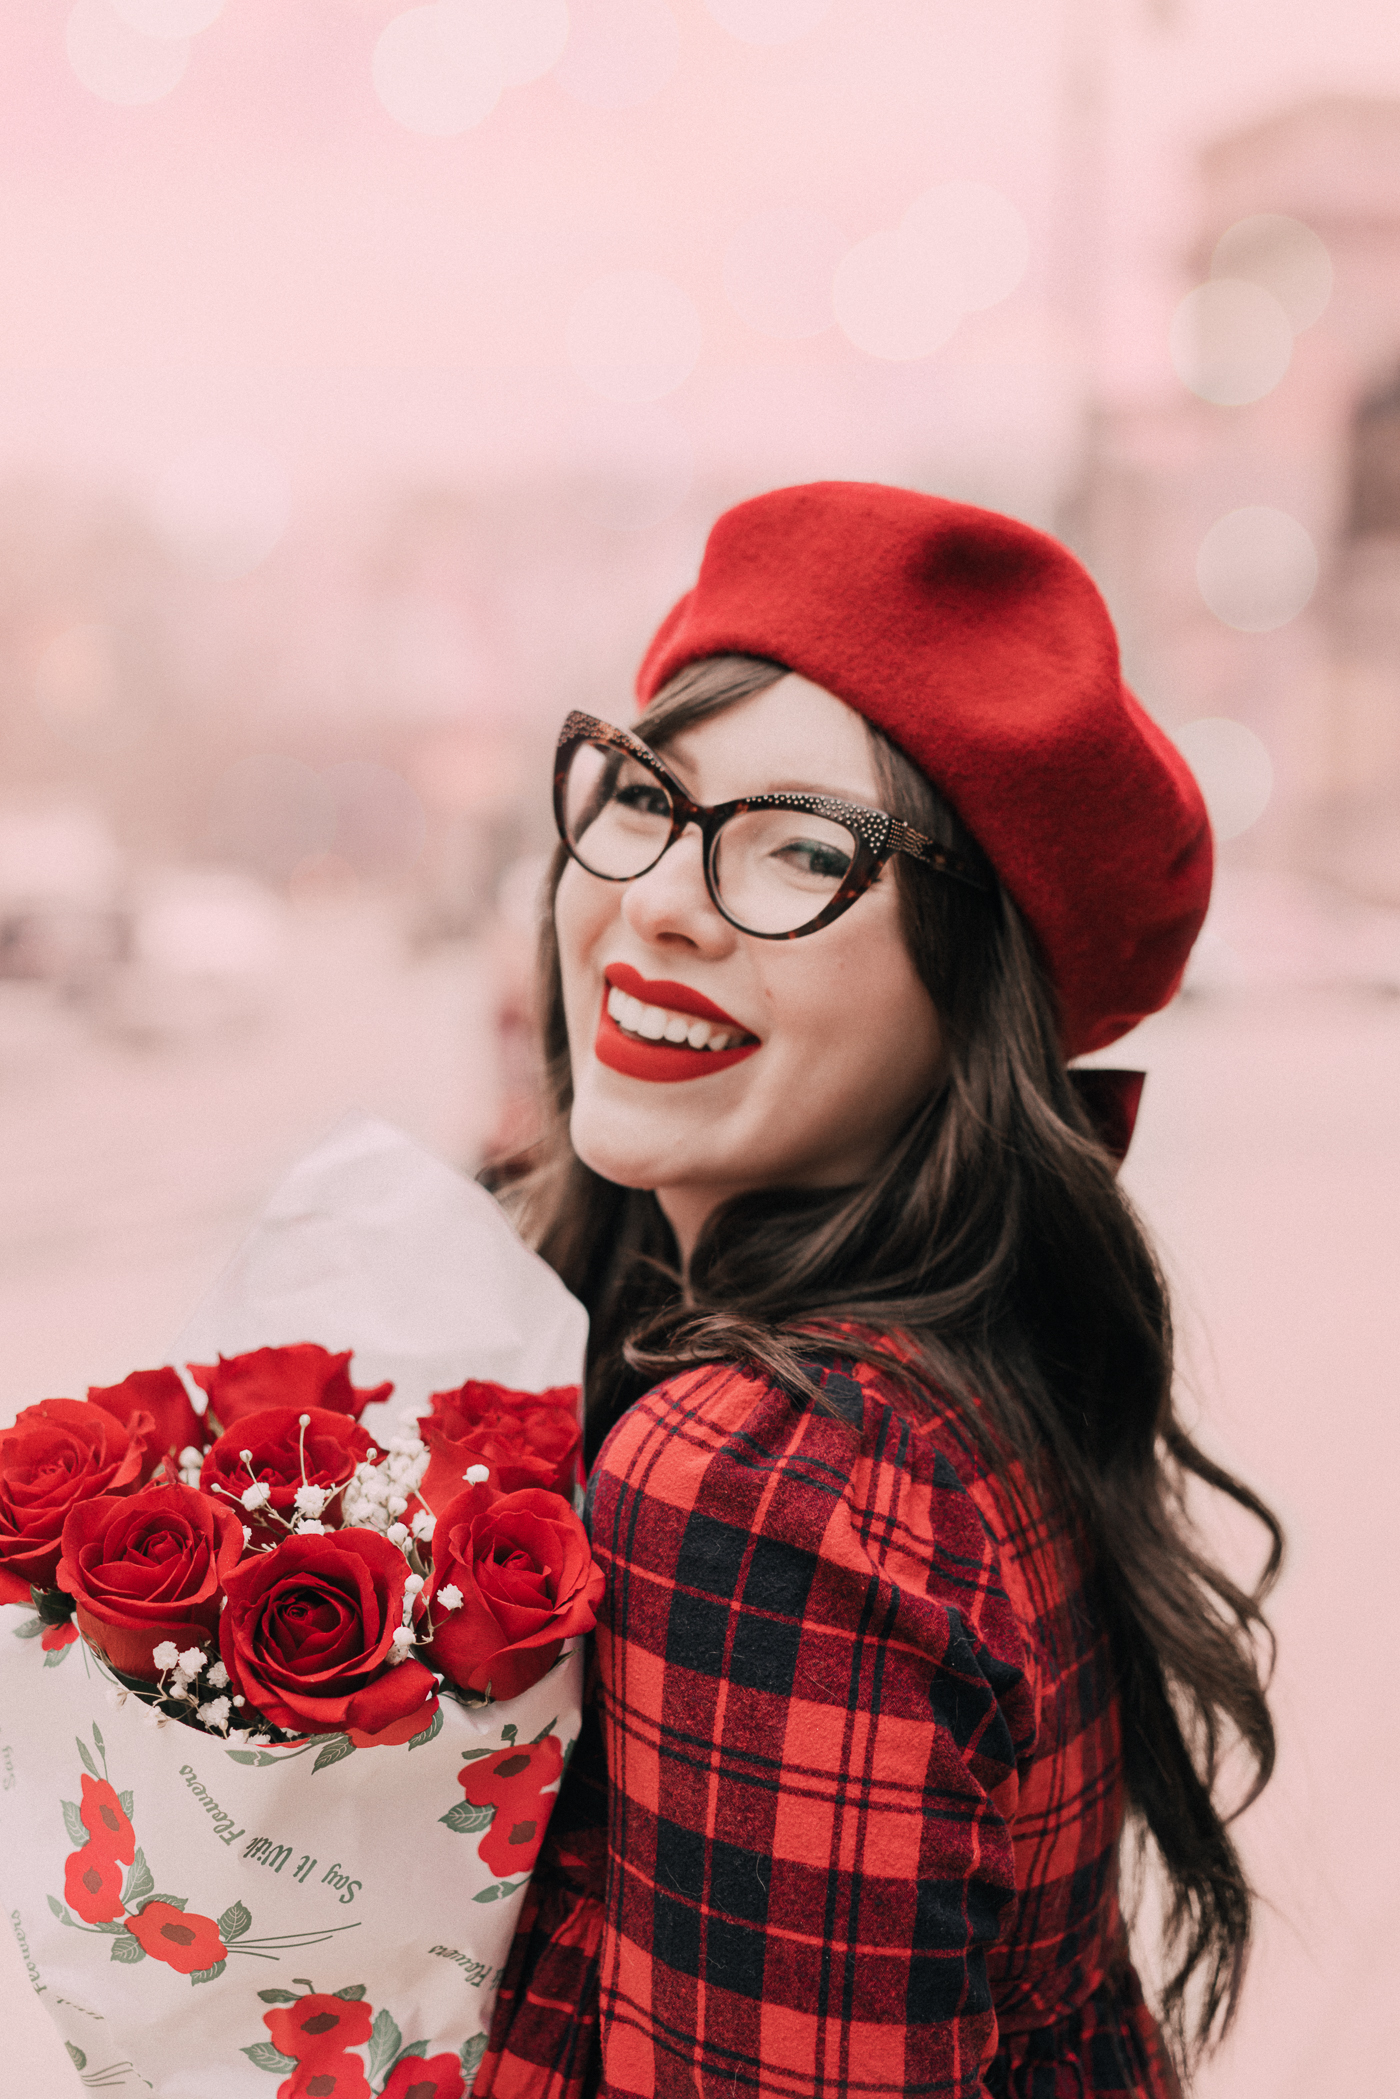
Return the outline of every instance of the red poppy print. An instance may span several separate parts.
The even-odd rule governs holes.
[[[451,2053],[444,2053],[428,2059],[409,2057],[401,2059],[382,2090],[381,2099],[462,2099],[466,2089],[459,2056]]]
[[[373,2099],[362,2059],[347,2053],[333,2053],[323,2057],[313,2057],[299,2063],[293,2074],[278,2087],[278,2099]]]
[[[74,1619],[70,1618],[59,1624],[46,1626],[40,1637],[40,1648],[46,1652],[61,1651],[78,1639],[79,1631]]]
[[[160,1900],[146,1902],[139,1915],[126,1918],[126,1928],[137,1940],[147,1955],[164,1962],[182,1974],[189,1975],[209,1969],[226,1959],[228,1951],[213,1920]]]
[[[115,1789],[105,1780],[94,1779],[84,1772],[81,1779],[82,1795],[80,1818],[95,1846],[123,1864],[132,1864],[135,1853],[135,1833]]]
[[[369,2041],[373,2020],[373,2009],[363,2000],[346,2000],[330,1994],[309,1993],[290,2006],[276,2008],[263,2014],[273,2045],[283,2054],[303,2062],[334,2055]]]
[[[493,1806],[496,1811],[489,1830],[481,1837],[478,1848],[481,1861],[503,1878],[532,1869],[555,1798],[544,1791],[558,1782],[564,1766],[560,1739],[550,1734],[543,1742],[508,1749],[467,1764],[457,1775],[467,1800],[477,1807]]]
[[[70,1855],[65,1864],[65,1899],[67,1904],[85,1923],[94,1925],[114,1921],[123,1915],[122,1890],[124,1875],[123,1867],[111,1851],[95,1842],[90,1842]]]

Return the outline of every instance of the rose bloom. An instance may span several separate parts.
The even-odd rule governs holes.
[[[130,1494],[140,1483],[155,1430],[150,1415],[139,1410],[126,1425],[109,1412],[80,1400],[49,1399],[21,1411],[12,1427],[0,1436],[0,1603],[30,1601],[30,1588],[52,1588],[61,1551],[61,1533],[69,1511],[96,1496]]]
[[[467,1381],[458,1389],[431,1394],[429,1414],[419,1417],[420,1433],[427,1442],[429,1429],[454,1444],[464,1444],[493,1469],[493,1482],[503,1491],[515,1491],[494,1477],[497,1458],[528,1459],[548,1469],[545,1477],[519,1483],[536,1484],[567,1496],[577,1481],[581,1442],[578,1385],[563,1386],[536,1393],[519,1391],[482,1381]]]
[[[315,1408],[343,1414],[358,1420],[367,1404],[387,1399],[393,1390],[392,1381],[364,1390],[352,1386],[348,1372],[352,1351],[334,1355],[313,1342],[261,1349],[228,1358],[221,1355],[215,1365],[188,1365],[190,1372],[209,1397],[209,1411],[223,1431],[246,1415],[273,1408],[290,1408],[298,1413]]]
[[[138,1915],[126,1919],[125,1927],[151,1957],[164,1962],[187,1976],[212,1967],[227,1958],[228,1951],[214,1920],[156,1898],[145,1903]]]
[[[533,1489],[500,1496],[489,1485],[468,1487],[439,1514],[432,1541],[433,1573],[425,1594],[435,1632],[428,1654],[458,1687],[504,1699],[518,1694],[540,1679],[557,1659],[565,1640],[592,1629],[605,1578],[593,1562],[586,1533],[569,1503],[558,1495]],[[437,1591],[451,1585],[462,1593],[462,1604],[451,1611],[436,1602]]]
[[[77,1622],[86,1640],[120,1672],[154,1682],[159,1676],[152,1650],[168,1639],[180,1649],[208,1646],[219,1621],[221,1587],[236,1566],[245,1545],[240,1515],[192,1488],[173,1484],[149,1487],[127,1498],[102,1497],[73,1508],[65,1523],[57,1584],[74,1596]]]
[[[194,1410],[183,1382],[171,1366],[132,1373],[120,1383],[110,1387],[88,1387],[87,1399],[129,1426],[141,1411],[151,1416],[154,1431],[147,1452],[148,1475],[165,1455],[176,1457],[186,1446],[200,1447],[204,1441],[205,1425]]]
[[[82,1795],[80,1818],[94,1845],[125,1865],[134,1862],[135,1848],[134,1830],[115,1789],[105,1780],[96,1780],[84,1772],[81,1779]]]
[[[350,1416],[322,1408],[304,1409],[310,1420],[303,1431],[298,1410],[280,1406],[241,1416],[235,1427],[222,1435],[205,1456],[200,1479],[201,1491],[240,1506],[242,1493],[254,1482],[267,1483],[272,1493],[261,1511],[244,1515],[257,1537],[279,1539],[287,1534],[283,1527],[269,1520],[269,1511],[292,1518],[296,1491],[304,1482],[330,1491],[343,1485],[374,1446],[368,1433]],[[342,1522],[340,1497],[325,1506],[319,1519],[331,1526]],[[241,1458],[245,1449],[251,1453],[248,1465]]]
[[[125,1876],[123,1866],[111,1850],[95,1841],[91,1841],[69,1856],[65,1864],[65,1902],[88,1925],[114,1921],[123,1915],[122,1890]]]
[[[490,1475],[489,1483],[498,1493],[511,1493],[532,1487],[553,1492],[558,1468],[511,1445],[493,1431],[484,1429],[461,1441],[451,1440],[429,1425],[423,1437],[431,1457],[416,1494],[429,1510],[439,1515],[462,1490],[468,1468],[485,1465]]]
[[[408,1566],[399,1548],[375,1532],[353,1528],[320,1536],[292,1536],[271,1551],[245,1560],[226,1580],[227,1605],[219,1622],[221,1655],[236,1690],[273,1725],[301,1733],[348,1731],[380,1744],[405,1740],[429,1724],[437,1705],[433,1673],[415,1658],[392,1664],[393,1632],[401,1625]]]
[[[382,2089],[381,2099],[463,2099],[465,2085],[459,2057],[455,2054],[443,2053],[427,2059],[415,2056],[402,2058]]]
[[[338,2054],[369,2041],[372,2032],[373,2010],[365,2000],[343,1999],[324,1993],[308,1993],[292,2005],[279,2007],[262,2014],[273,2044],[282,2053],[299,2061],[312,2061],[321,2056]]]

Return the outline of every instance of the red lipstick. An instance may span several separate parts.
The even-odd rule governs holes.
[[[605,992],[594,1048],[600,1062],[623,1075],[663,1083],[681,1082],[726,1069],[752,1055],[761,1046],[756,1039],[722,1051],[698,1050],[672,1043],[643,1040],[623,1032],[608,1012]],[[619,962],[608,965],[604,973],[605,983],[649,1004],[685,1013],[743,1032],[742,1024],[692,988],[669,980],[648,981],[629,965]]]

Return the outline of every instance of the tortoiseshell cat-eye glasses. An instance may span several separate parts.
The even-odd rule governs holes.
[[[943,874],[983,890],[986,886],[962,857],[885,812],[823,795],[786,792],[756,795],[706,808],[693,800],[651,749],[632,733],[576,710],[565,719],[555,756],[554,807],[559,834],[571,856],[588,872],[608,881],[627,882],[649,871],[692,823],[700,829],[705,885],[718,912],[741,932],[763,939],[801,938],[831,923],[862,895],[894,853],[904,853]]]

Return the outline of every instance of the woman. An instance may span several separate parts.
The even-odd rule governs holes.
[[[562,842],[544,948],[553,1130],[516,1199],[539,1248],[591,1310],[589,1527],[609,1583],[597,1634],[595,1718],[566,1782],[510,1961],[478,2095],[701,2094],[1163,2095],[1234,2010],[1248,1941],[1250,1896],[1224,1817],[1267,1780],[1274,1744],[1254,1650],[1281,1534],[1261,1502],[1198,1451],[1173,1413],[1170,1321],[1162,1278],[1114,1175],[1131,1117],[1104,1141],[1065,1060],[1108,1043],[1172,996],[1208,901],[1212,847],[1200,796],[1179,757],[1122,686],[1111,624],[1090,579],[1054,541],[991,513],[883,487],[824,484],[772,493],[726,514],[711,535],[697,585],[664,622],[642,665],[635,732],[571,715],[555,775]],[[1124,1828],[1160,1860],[1166,1959],[1159,2030],[1129,1964],[1118,1877]],[[1212,1564],[1185,1519],[1191,1481],[1222,1490],[1263,1522],[1271,1550],[1254,1595]],[[1217,1766],[1238,1742],[1254,1775],[1218,1801]]]

